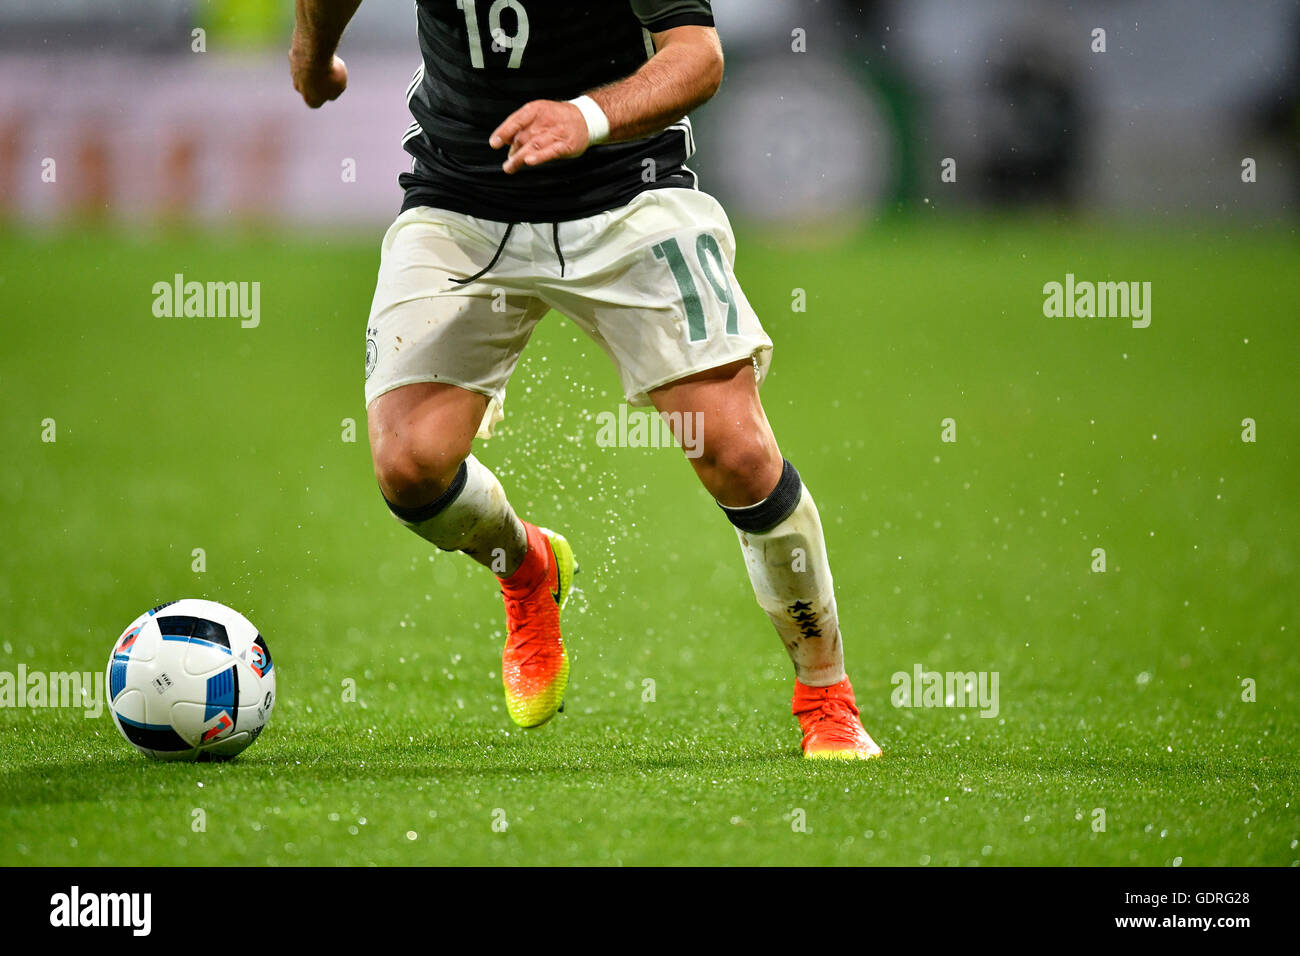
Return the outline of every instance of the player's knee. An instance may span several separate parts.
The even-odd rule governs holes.
[[[726,442],[706,442],[697,468],[708,490],[717,500],[730,507],[743,507],[762,501],[772,490],[781,475],[782,460],[774,442],[766,435],[749,433],[731,436]]]
[[[433,440],[416,442],[399,435],[387,435],[372,442],[372,453],[375,475],[384,496],[391,504],[410,508],[422,506],[436,499],[450,486],[461,464],[470,452],[470,448],[457,442]]]

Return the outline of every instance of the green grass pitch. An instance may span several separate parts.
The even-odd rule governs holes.
[[[1300,681],[1297,635],[1300,253],[1290,235],[1200,229],[1173,235],[1046,223],[937,226],[905,221],[838,245],[791,250],[742,234],[737,273],[778,345],[764,397],[781,445],[817,498],[828,536],[849,663],[866,725],[886,751],[885,760],[842,766],[800,760],[788,661],[750,592],[734,535],[676,450],[598,448],[595,415],[622,400],[604,356],[558,315],[545,320],[514,378],[501,434],[478,449],[526,517],[566,532],[584,568],[565,619],[575,667],[565,714],[537,732],[512,727],[498,682],[503,615],[489,574],[458,555],[436,554],[386,516],[370,471],[361,387],[363,333],[380,233],[324,238],[76,235],[73,231],[0,237],[0,448],[0,603],[5,613],[0,670],[101,670],[122,627],[155,602],[188,595],[222,600],[247,614],[266,635],[279,669],[280,699],[267,733],[232,764],[160,765],[135,754],[110,723],[69,709],[0,709],[0,864],[42,864],[1296,864]],[[189,279],[261,281],[261,324],[153,317],[151,286],[180,272]],[[1042,285],[1065,277],[1152,281],[1151,327],[1114,319],[1045,319]],[[891,706],[891,674],[926,670],[999,672],[1000,712]],[[957,442],[940,442],[942,419],[956,420]],[[1091,571],[1093,548],[1106,549],[1106,573]],[[1258,441],[1242,442],[1242,419],[1257,422]]]

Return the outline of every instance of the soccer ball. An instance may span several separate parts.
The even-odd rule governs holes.
[[[275,701],[276,679],[268,646],[252,624],[238,612],[219,603],[198,599],[186,599],[157,606],[133,621],[115,644],[107,669],[110,709],[115,724],[127,741],[147,755],[164,760],[195,760],[231,758],[248,747],[259,735],[269,719]]]

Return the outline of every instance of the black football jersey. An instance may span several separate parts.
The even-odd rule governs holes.
[[[425,204],[503,222],[554,222],[580,218],[623,205],[644,189],[672,186],[695,187],[695,175],[684,165],[695,149],[689,120],[685,119],[654,135],[635,141],[594,145],[577,159],[557,160],[508,175],[501,170],[508,149],[492,150],[487,137],[514,110],[535,99],[567,100],[632,74],[655,52],[650,34],[682,25],[713,25],[710,0],[415,0],[422,61],[406,94],[414,121],[403,136],[403,147],[413,156],[412,171],[398,177],[405,194],[402,209]]]

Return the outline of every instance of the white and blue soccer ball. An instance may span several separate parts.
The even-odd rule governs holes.
[[[127,741],[147,755],[164,760],[191,760],[231,758],[248,747],[260,734],[270,717],[276,694],[276,675],[266,641],[243,615],[220,603],[198,599],[184,599],[157,607],[136,618],[116,642],[107,670],[111,718]]]

